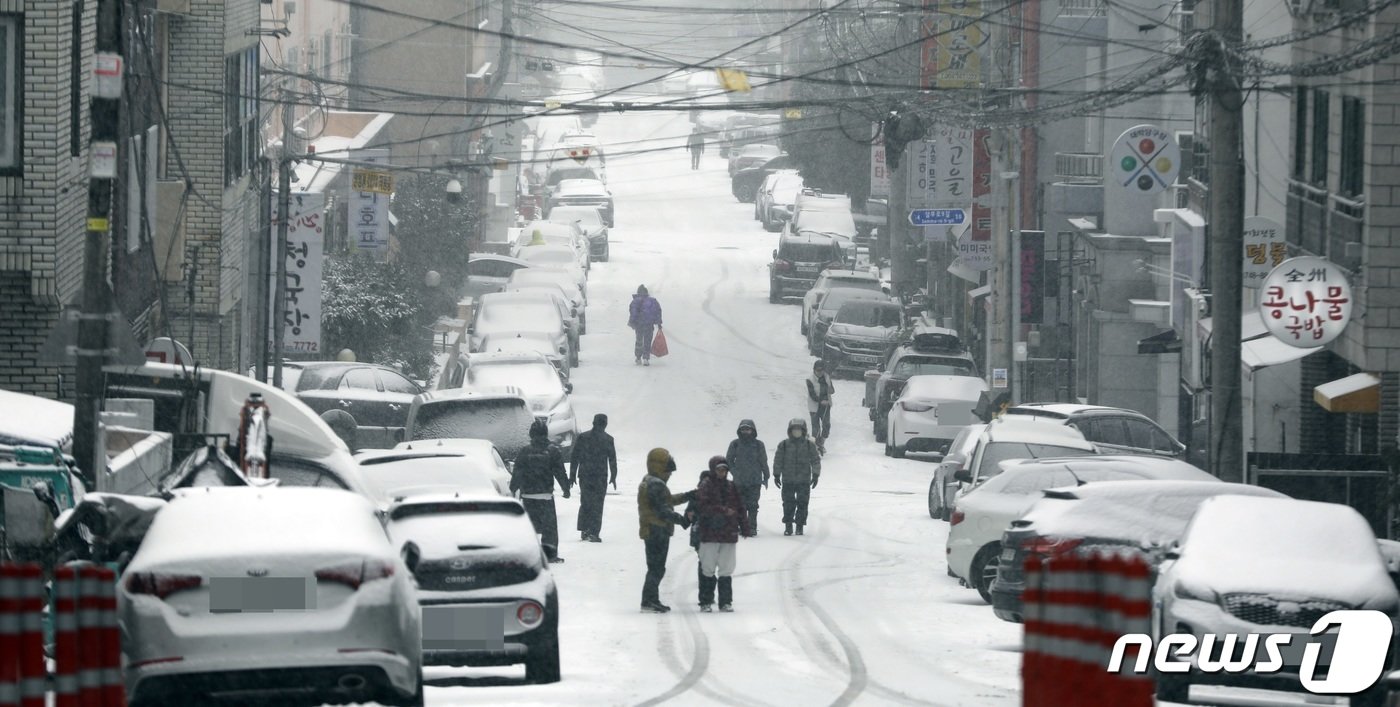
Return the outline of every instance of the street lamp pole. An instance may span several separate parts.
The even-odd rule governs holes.
[[[276,277],[274,289],[273,344],[274,371],[272,384],[280,389],[283,383],[283,352],[285,331],[286,309],[285,291],[287,275],[287,241],[289,230],[289,222],[291,179],[291,157],[295,152],[290,148],[293,137],[293,116],[289,103],[284,101],[282,107],[283,132],[280,157],[278,163],[278,217],[276,247]]]

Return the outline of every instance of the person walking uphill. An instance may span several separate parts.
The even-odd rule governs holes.
[[[792,535],[794,523],[797,535],[803,535],[804,526],[807,521],[810,490],[817,486],[821,469],[821,454],[816,445],[807,435],[807,422],[800,418],[793,418],[788,425],[788,436],[776,446],[772,470],[775,483],[782,493],[785,535]]]
[[[698,127],[694,127],[687,140],[687,147],[690,151],[691,157],[692,170],[698,170],[705,143],[703,135],[700,132]]]
[[[717,586],[719,607],[722,612],[732,612],[732,577],[736,564],[736,550],[740,535],[750,536],[750,520],[737,486],[729,478],[729,465],[723,456],[714,456],[709,461],[709,470],[696,491],[695,511],[699,537],[700,576],[699,581],[699,603],[701,611],[710,612]]]
[[[757,534],[757,515],[762,487],[768,487],[770,473],[765,444],[757,438],[756,429],[753,420],[745,419],[740,422],[737,432],[737,438],[730,443],[725,458],[730,470],[733,482],[737,487],[746,509],[749,521],[749,538]]]
[[[594,416],[592,429],[580,434],[574,444],[570,462],[570,484],[577,484],[580,490],[580,505],[577,527],[583,540],[590,542],[601,542],[600,536],[606,488],[610,482],[616,490],[617,458],[613,438],[605,431],[608,424],[607,415],[599,413]]]
[[[662,328],[662,311],[659,302],[650,295],[645,285],[640,285],[629,307],[629,327],[634,329],[636,336],[634,351],[636,364],[649,366],[655,331]]]
[[[834,384],[822,361],[814,361],[812,374],[806,381],[809,413],[812,421],[811,435],[821,453],[825,452],[824,443],[830,432],[831,397],[834,390]]]
[[[693,500],[696,492],[692,491],[677,495],[670,492],[667,482],[676,468],[675,461],[665,448],[657,448],[650,451],[646,459],[647,473],[638,488],[638,504],[640,527],[639,535],[645,544],[647,571],[642,593],[641,608],[644,612],[665,613],[671,609],[659,601],[659,585],[665,574],[667,557],[675,524],[688,529],[691,523],[683,516],[675,512],[672,507]]]
[[[564,562],[558,555],[558,539],[557,517],[553,495],[554,485],[557,480],[565,499],[570,498],[570,484],[565,472],[562,451],[549,441],[547,424],[542,420],[535,420],[529,430],[530,444],[517,455],[514,463],[510,485],[511,491],[518,494],[535,530],[542,536],[541,541],[550,563]]]

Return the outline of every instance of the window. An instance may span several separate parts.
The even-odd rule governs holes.
[[[1129,445],[1137,449],[1148,450],[1154,449],[1154,435],[1156,428],[1145,420],[1127,419],[1123,421],[1127,428]]]
[[[358,368],[347,372],[342,381],[341,388],[346,388],[377,391],[378,387],[373,369],[363,368]]]
[[[379,374],[383,390],[387,392],[415,395],[420,392],[417,386],[407,379],[400,375],[386,371],[380,371]]]
[[[1346,197],[1359,197],[1364,192],[1364,160],[1365,104],[1362,99],[1345,96],[1342,100],[1342,111],[1339,192]]]
[[[1164,431],[1154,428],[1153,435],[1153,448],[1155,452],[1174,456],[1179,453],[1179,448],[1173,441]]]
[[[230,184],[250,172],[260,152],[257,128],[259,80],[258,47],[252,48],[227,56],[225,60],[225,88],[224,153],[225,183]]]
[[[1129,446],[1129,439],[1122,420],[1118,418],[1104,418],[1096,421],[1096,429],[1092,437],[1085,436],[1091,441],[1116,446]]]
[[[4,104],[3,116],[0,120],[0,173],[17,173],[21,165],[21,148],[22,124],[21,113],[22,101],[21,90],[23,73],[21,65],[22,16],[17,14],[0,14],[0,101]]]
[[[1327,184],[1330,96],[1326,91],[1314,90],[1313,94],[1310,167],[1309,181],[1318,186],[1325,188]]]
[[[1308,89],[1304,87],[1295,87],[1294,96],[1292,174],[1295,179],[1302,180],[1306,174],[1306,163],[1308,152],[1307,129],[1308,125]]]

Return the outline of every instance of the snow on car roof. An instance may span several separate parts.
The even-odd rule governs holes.
[[[1035,418],[1022,419],[1001,417],[988,424],[984,434],[990,442],[1016,442],[1060,446],[1088,450],[1096,450],[1095,446],[1086,440],[1079,430],[1051,420],[1042,421]]]
[[[494,443],[489,440],[472,438],[435,438],[424,440],[401,442],[393,448],[397,451],[410,450],[437,452],[452,452],[471,453],[477,450],[489,453],[489,450],[494,449]]]
[[[1211,481],[1140,480],[1095,482],[1072,489],[1051,491],[1022,516],[1039,535],[1124,540],[1146,547],[1151,544],[1166,544],[1180,538],[1187,524],[1202,502],[1215,496],[1236,495],[1287,498],[1283,494],[1259,486]]]
[[[594,179],[563,179],[556,186],[556,194],[571,193],[606,194],[607,192],[605,185],[601,181]]]
[[[1248,593],[1335,600],[1357,608],[1376,608],[1378,600],[1390,608],[1396,602],[1396,588],[1387,573],[1371,527],[1360,513],[1345,505],[1300,500],[1222,495],[1203,502],[1188,528],[1176,572],[1185,587],[1223,594]]]
[[[473,399],[487,400],[500,399],[517,399],[524,402],[524,394],[518,389],[507,387],[489,390],[485,389],[447,389],[437,390],[420,394],[415,400],[421,405],[426,405],[443,402]]]
[[[156,516],[128,570],[140,570],[155,566],[271,554],[344,554],[350,556],[393,553],[373,513],[374,507],[366,497],[351,492],[324,488],[298,487],[207,487],[180,492]]]
[[[1075,474],[1081,471],[1108,470],[1119,471],[1157,480],[1168,480],[1219,483],[1218,478],[1184,461],[1157,457],[1126,455],[1095,455],[1061,458],[1040,458],[1006,463],[1031,468],[1064,468]]]
[[[0,444],[41,444],[63,449],[72,442],[74,423],[74,405],[11,391],[0,390],[0,408],[6,412],[0,419]]]
[[[934,398],[942,400],[961,400],[975,402],[980,399],[981,393],[988,390],[986,381],[978,377],[942,375],[917,375],[909,378],[900,396],[900,400],[919,398]]]
[[[411,516],[392,521],[387,526],[396,547],[410,541],[417,545],[423,558],[460,557],[463,552],[473,552],[474,559],[483,560],[514,558],[527,559],[532,564],[539,563],[540,545],[533,527],[524,512],[512,513],[488,510],[484,512],[462,511],[452,512],[448,509],[457,504],[474,504],[485,509],[504,508],[504,502],[520,503],[512,499],[482,494],[475,499],[464,499],[415,497],[404,503],[425,509],[441,503],[445,512]]]
[[[427,488],[446,489],[474,494],[498,495],[490,476],[498,471],[492,457],[458,450],[456,454],[414,455],[388,455],[379,463],[362,463],[362,471],[367,485],[383,503],[397,496],[420,496]],[[417,488],[411,495],[409,490]]]
[[[870,300],[891,301],[890,297],[882,291],[862,288],[840,287],[835,287],[830,289],[822,299],[819,309],[826,311],[837,311],[842,304],[855,300]]]
[[[521,233],[521,238],[526,239],[531,238],[536,230],[540,231],[541,236],[556,236],[572,238],[574,234],[570,224],[544,220],[539,220],[531,222],[522,228]]]

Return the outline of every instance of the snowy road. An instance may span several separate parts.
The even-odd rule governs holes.
[[[767,264],[777,239],[751,219],[752,206],[732,199],[723,161],[711,148],[698,172],[690,170],[688,156],[679,150],[610,158],[608,179],[616,200],[617,226],[612,233],[612,262],[595,265],[590,284],[589,334],[583,340],[581,367],[574,374],[574,399],[581,421],[607,412],[620,458],[619,491],[608,496],[601,544],[580,543],[575,527],[577,499],[559,501],[563,564],[554,567],[561,598],[562,683],[546,686],[524,685],[522,669],[428,669],[428,704],[771,705],[1012,705],[1017,699],[1020,627],[997,620],[988,606],[945,574],[943,551],[947,525],[928,518],[924,496],[933,467],[925,461],[887,459],[871,436],[858,381],[839,381],[822,481],[812,494],[810,526],[805,537],[783,537],[778,490],[765,490],[759,515],[760,537],[740,542],[733,614],[699,614],[696,607],[696,557],[680,535],[674,540],[661,598],[676,609],[668,615],[641,614],[638,608],[645,569],[634,500],[649,448],[669,448],[680,464],[671,489],[691,489],[709,456],[723,453],[741,418],[754,418],[770,453],[790,418],[806,415],[803,384],[811,360],[797,331],[798,306],[767,303]],[[633,365],[626,309],[631,293],[643,282],[663,305],[671,355],[644,369]],[[691,126],[682,113],[604,116],[595,130],[613,153],[659,145],[630,141],[663,138],[680,145]]]

